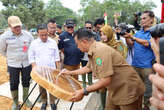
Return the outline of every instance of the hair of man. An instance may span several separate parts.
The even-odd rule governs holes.
[[[45,24],[39,24],[37,27],[37,32],[40,30],[47,29],[47,25]]]
[[[88,41],[90,41],[94,39],[94,35],[93,32],[90,31],[85,28],[81,28],[79,29],[74,33],[74,37],[77,37],[78,40],[84,40],[84,39]]]

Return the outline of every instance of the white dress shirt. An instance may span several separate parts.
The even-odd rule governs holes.
[[[36,63],[37,66],[46,66],[56,69],[56,65],[55,63],[56,61],[60,61],[59,52],[58,47],[56,41],[50,38],[48,38],[46,42],[42,42],[40,38],[39,38],[35,40],[31,43],[29,50],[28,51],[29,64],[30,63]]]

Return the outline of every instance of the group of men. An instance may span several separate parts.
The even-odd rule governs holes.
[[[97,27],[97,32],[93,32],[92,28],[93,28],[92,24],[89,20],[85,24],[85,28],[81,28],[74,32],[75,22],[71,19],[67,19],[65,25],[67,29],[57,36],[56,29],[57,25],[55,19],[50,19],[47,24],[42,24],[38,25],[37,30],[38,34],[38,38],[34,40],[33,36],[28,32],[21,29],[22,23],[18,16],[10,16],[8,19],[8,24],[10,29],[0,36],[0,53],[8,58],[7,59],[8,71],[10,75],[10,88],[13,100],[12,110],[16,110],[19,108],[18,99],[18,90],[20,71],[22,76],[23,96],[23,101],[27,97],[31,79],[30,75],[32,68],[39,66],[47,66],[56,69],[61,69],[61,52],[64,56],[63,68],[67,68],[62,74],[68,74],[73,75],[74,78],[78,79],[78,75],[83,75],[83,86],[84,88],[75,92],[72,98],[72,102],[81,99],[85,95],[91,92],[96,91],[102,88],[107,88],[107,94],[106,103],[102,109],[111,110],[142,110],[142,99],[144,95],[144,106],[143,110],[150,110],[150,106],[149,99],[152,93],[152,89],[150,81],[148,78],[149,74],[153,73],[152,67],[152,63],[155,58],[154,54],[151,48],[151,41],[150,43],[151,36],[149,30],[153,23],[154,16],[153,12],[149,11],[144,11],[141,16],[141,25],[142,29],[133,36],[131,34],[127,33],[123,36],[126,40],[129,46],[134,46],[134,55],[131,67],[123,57],[122,57],[118,51],[107,45],[100,42],[100,36],[99,32],[101,27],[104,26],[104,20],[100,19],[95,22],[95,27]],[[47,93],[45,89],[41,87],[39,87],[41,94],[42,103],[41,110],[46,110],[47,104]],[[57,108],[55,104],[55,97],[50,94],[50,104],[52,110],[56,110]],[[85,82],[85,78],[84,74],[89,73],[89,86],[86,86]],[[100,79],[96,83],[92,83],[92,77]],[[29,107],[32,105],[28,99],[25,104]],[[83,66],[84,67],[80,68],[80,63],[82,61]]]

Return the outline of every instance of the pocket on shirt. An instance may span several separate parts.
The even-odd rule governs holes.
[[[22,40],[22,45],[25,46],[29,47],[30,45],[30,41],[24,40],[23,42]]]
[[[16,40],[9,40],[6,42],[10,45],[12,45],[16,43]]]
[[[57,48],[53,47],[48,47],[48,54],[52,56],[55,54],[55,49]]]

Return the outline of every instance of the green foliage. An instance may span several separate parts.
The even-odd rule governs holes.
[[[106,12],[108,16],[108,20],[111,25],[115,24],[114,23],[114,16],[112,16],[116,13],[121,13],[121,17],[119,18],[119,22],[123,22],[132,23],[133,21],[134,13],[139,12],[141,12],[145,10],[151,10],[157,6],[151,1],[146,2],[143,4],[138,0],[133,1],[129,0],[104,0],[101,4],[99,0],[81,0],[81,2],[80,2],[83,7],[84,8],[80,10],[80,13],[82,13],[83,23],[86,20],[91,19],[89,20],[95,21],[95,19],[99,17],[103,17],[104,12]]]
[[[2,10],[2,13],[5,17],[6,20],[9,16],[14,15],[19,16],[21,19],[22,23],[26,25],[29,28],[36,27],[37,25],[37,24],[45,22],[45,18],[44,3],[42,1],[38,0],[0,0],[6,8],[7,9]]]
[[[0,11],[0,19],[1,17],[0,24],[0,29],[6,28],[7,26],[7,21],[3,15],[3,13],[2,15]]]
[[[145,10],[151,10],[156,7],[154,3],[150,0],[142,4],[139,0],[104,0],[101,2],[102,0],[80,0],[80,4],[82,5],[82,9],[80,9],[79,14],[77,14],[70,9],[67,8],[62,5],[60,0],[51,0],[47,3],[49,4],[44,4],[43,1],[39,0],[0,0],[3,4],[4,7],[5,5],[5,9],[2,10],[0,14],[1,19],[0,23],[0,27],[4,27],[7,26],[7,18],[12,15],[16,15],[20,17],[22,22],[30,29],[30,28],[34,28],[39,24],[43,23],[47,23],[48,19],[52,18],[56,18],[57,24],[63,25],[66,19],[70,18],[75,19],[76,23],[78,27],[82,27],[83,26],[85,21],[87,20],[96,21],[94,20],[100,17],[103,17],[104,12],[106,12],[108,16],[108,21],[112,26],[114,23],[114,19],[113,15],[116,13],[121,13],[121,17],[119,18],[119,22],[123,22],[132,23],[133,21],[133,14],[136,12],[141,12]]]
[[[78,16],[70,9],[66,8],[61,4],[60,0],[51,0],[48,4],[46,8],[46,15],[47,19],[54,18],[56,18],[57,24],[63,25],[63,23],[64,23],[66,19],[71,18],[77,20],[76,16]]]

